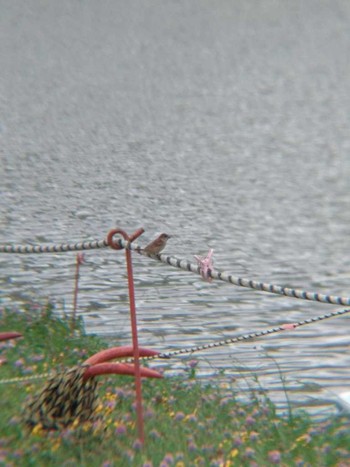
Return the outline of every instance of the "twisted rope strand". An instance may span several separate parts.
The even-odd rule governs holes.
[[[260,291],[286,296],[294,298],[325,303],[336,305],[346,306],[350,306],[350,297],[344,297],[313,292],[290,288],[272,284],[260,282],[239,277],[236,277],[229,273],[215,270],[211,270],[208,275],[213,279],[220,280],[232,284],[236,286],[254,289]],[[168,256],[164,254],[160,254],[158,255],[151,255],[150,257],[164,263],[174,267],[201,275],[200,268],[196,265],[186,260],[177,258],[173,256]],[[135,250],[144,255],[136,246]],[[130,248],[134,248],[132,244]]]
[[[254,289],[260,291],[286,296],[299,299],[344,306],[350,306],[350,297],[343,297],[295,289],[233,276],[232,274],[215,270],[211,270],[208,275],[214,279],[223,281],[237,286]],[[31,253],[51,253],[101,248],[105,248],[109,246],[107,240],[102,240],[98,241],[80,242],[73,244],[47,245],[32,246],[30,245],[23,246],[19,245],[0,245],[0,253],[18,253],[22,254]],[[114,241],[122,248],[127,248],[133,250],[142,255],[180,269],[200,275],[202,274],[198,265],[191,263],[187,260],[163,254],[151,255],[144,252],[141,247],[134,243],[131,244],[123,239],[118,239]]]
[[[156,358],[162,358],[167,359],[176,356],[201,351],[245,341],[288,330],[290,328],[285,325],[282,325],[277,327],[271,328],[242,335],[236,337],[197,346],[186,349],[181,349],[159,354],[155,356],[144,357],[143,360],[152,360]],[[290,324],[292,330],[293,329],[327,319],[337,317],[345,314],[350,313],[350,309],[343,310],[340,310],[322,315],[317,317],[311,318]]]
[[[35,380],[47,378],[51,377],[54,373],[55,372],[45,372],[47,373],[36,374],[28,376],[3,379],[0,380],[0,384],[7,384],[27,382],[35,381]]]
[[[169,359],[180,355],[191,354],[197,352],[228,345],[244,341],[251,340],[284,331],[289,329],[293,329],[320,321],[341,316],[350,313],[350,309],[345,309],[332,312],[319,316],[311,318],[287,325],[283,325],[259,331],[257,331],[227,339],[188,348],[184,348],[172,351],[161,353],[157,355],[139,358],[143,361],[148,361],[158,359]],[[31,381],[37,379],[51,377],[53,373],[47,373],[43,374],[9,379],[4,379],[0,380],[0,384],[23,382]],[[128,359],[119,360],[120,363],[132,363],[134,359],[130,358]]]
[[[108,247],[108,244],[106,240],[102,240],[98,241],[91,241],[79,242],[72,244],[44,245],[0,245],[0,253],[13,253],[20,254],[43,253],[55,253],[71,251],[76,251],[93,249],[104,248]]]

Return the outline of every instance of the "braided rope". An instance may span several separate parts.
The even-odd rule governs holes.
[[[350,306],[350,297],[344,297],[313,292],[290,288],[272,284],[260,282],[240,277],[236,277],[229,273],[215,270],[210,270],[208,274],[212,279],[220,280],[237,286],[254,289],[260,291],[306,300],[345,306]],[[133,249],[140,254],[148,256],[161,262],[180,269],[202,275],[199,266],[186,260],[164,254],[154,255],[149,255],[143,252],[138,246],[131,244],[129,248]],[[128,246],[126,242],[121,241],[124,247]]]
[[[45,372],[47,373],[34,374],[34,375],[19,377],[4,379],[0,379],[0,384],[7,384],[20,383],[24,382],[27,383],[40,379],[48,378],[52,376],[54,372]]]
[[[71,251],[76,251],[93,249],[104,248],[108,247],[108,244],[106,240],[102,240],[98,241],[93,241],[79,242],[72,244],[45,245],[0,245],[0,253],[13,253],[20,254],[43,253],[55,253]]]
[[[288,330],[293,329],[320,321],[341,316],[350,313],[350,309],[345,309],[336,311],[312,318],[311,318],[294,323],[267,329],[261,331],[257,331],[231,338],[188,348],[184,348],[172,351],[161,353],[157,355],[145,357],[141,357],[140,360],[145,361],[160,359],[169,359],[181,355],[190,354],[201,351],[224,346],[240,342],[254,339],[266,336],[272,334]],[[48,377],[52,377],[53,373],[44,373],[46,374],[34,375],[27,377],[21,377],[9,379],[4,379],[0,380],[0,384],[23,382],[25,382]],[[129,359],[119,360],[120,363],[132,363],[134,359],[130,358]]]
[[[87,367],[83,365],[71,368],[62,373],[52,374],[49,379],[39,393],[31,397],[25,404],[23,412],[23,418],[26,425],[33,427],[39,424],[46,429],[55,429],[68,426],[76,420],[83,422],[94,419],[98,396],[96,391],[97,383],[95,377],[84,382],[84,375]]]
[[[290,288],[272,284],[260,282],[235,276],[229,273],[212,270],[209,273],[209,277],[229,283],[237,286],[254,289],[260,291],[306,300],[345,306],[350,306],[350,297],[345,297],[330,295]],[[0,253],[18,253],[22,254],[31,253],[53,253],[101,248],[105,248],[109,246],[107,240],[101,240],[99,241],[94,241],[71,244],[49,245],[42,245],[34,246],[28,245],[24,246],[16,245],[0,245]],[[159,261],[174,267],[200,275],[201,273],[199,266],[186,260],[164,254],[152,255],[145,253],[142,248],[134,243],[130,243],[122,239],[118,239],[114,241],[122,248],[127,248],[133,250],[142,255]]]
[[[144,359],[149,360],[157,358],[169,358],[180,355],[206,350],[231,344],[243,341],[251,340],[257,338],[287,330],[292,329],[310,324],[327,319],[337,317],[350,312],[350,308],[345,310],[341,310],[329,313],[313,318],[311,318],[287,325],[283,325],[265,330],[254,332],[223,340],[186,349],[181,349],[165,353],[162,353],[156,356],[145,357]]]
[[[254,289],[260,291],[306,300],[332,304],[336,305],[349,306],[350,304],[350,297],[343,297],[295,289],[267,283],[264,283],[239,277],[236,277],[229,273],[213,270],[208,274],[211,278],[223,281],[237,286]],[[158,259],[162,262],[181,269],[196,273],[200,275],[200,270],[198,266],[193,264],[186,260],[182,260],[177,258],[160,254]]]

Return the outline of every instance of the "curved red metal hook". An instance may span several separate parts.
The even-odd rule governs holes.
[[[0,333],[0,341],[4,340],[8,340],[17,338],[22,337],[22,334],[21,334],[17,332],[2,332],[4,333]]]
[[[117,347],[109,348],[98,352],[90,357],[86,360],[85,360],[84,364],[89,365],[93,365],[105,362],[114,359],[118,358],[133,357],[133,350],[134,350],[132,346],[119,346]],[[140,357],[146,357],[159,355],[159,352],[157,351],[141,347],[139,347],[139,353]]]
[[[90,378],[100,375],[113,374],[135,376],[135,368],[132,364],[108,362],[98,363],[100,364],[93,365],[87,368],[83,377],[84,381],[88,380]],[[140,376],[147,378],[162,378],[163,376],[158,372],[149,368],[140,367]]]
[[[144,233],[144,230],[145,229],[141,228],[137,230],[130,236],[123,230],[121,229],[113,229],[109,232],[107,236],[107,240],[108,246],[112,248],[112,249],[119,250],[123,248],[118,243],[113,240],[114,235],[119,234],[128,242],[131,243],[137,238]]]
[[[84,380],[100,375],[110,374],[131,375],[135,376],[135,368],[133,364],[109,362],[111,360],[116,358],[131,357],[133,356],[133,346],[124,346],[122,347],[116,347],[103,350],[89,357],[84,363],[87,367],[84,376]],[[162,378],[162,376],[158,371],[147,368],[140,367],[140,377],[158,378]],[[141,357],[154,356],[158,355],[160,352],[145,348],[139,348],[139,353]]]

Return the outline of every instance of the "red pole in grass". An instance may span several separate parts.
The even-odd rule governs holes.
[[[141,374],[139,358],[140,358],[140,352],[138,344],[137,322],[136,315],[135,299],[131,251],[127,246],[125,250],[126,254],[126,258],[128,278],[130,312],[132,333],[134,364],[136,399],[137,424],[138,432],[138,436],[141,443],[144,444],[144,425],[143,414],[142,397]],[[115,229],[110,231],[107,238],[108,245],[113,249],[120,250],[121,248],[118,244],[113,242],[113,237],[116,233],[122,235],[127,242],[130,243],[140,236],[144,231],[144,229],[138,229],[130,238],[126,233],[126,232],[120,229]]]
[[[80,266],[84,261],[84,253],[79,253],[76,255],[76,259],[75,280],[74,294],[73,301],[73,314],[71,324],[71,331],[73,335],[75,327],[76,322],[77,304],[78,294],[79,288]]]
[[[0,333],[0,341],[4,340],[8,340],[17,338],[22,337],[22,334],[19,333],[14,331],[15,332],[11,332],[7,331],[8,332],[4,332]]]

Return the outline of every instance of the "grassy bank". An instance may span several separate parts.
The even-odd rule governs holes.
[[[144,380],[143,385],[146,443],[143,449],[136,438],[133,378],[124,376],[99,377],[99,420],[81,425],[75,423],[63,429],[46,431],[39,425],[29,429],[24,426],[22,408],[25,400],[43,388],[45,378],[0,385],[0,465],[13,466],[149,466],[269,466],[273,465],[294,466],[350,466],[350,436],[349,419],[337,417],[323,422],[314,422],[304,413],[295,413],[287,417],[277,416],[274,405],[263,395],[251,394],[251,402],[242,404],[235,400],[235,388],[220,388],[198,384],[193,369],[192,378],[165,378],[161,380]],[[7,361],[0,366],[0,379],[19,377],[72,367],[107,345],[101,339],[85,335],[81,326],[75,337],[71,337],[68,321],[53,316],[50,306],[21,309],[0,309],[0,332],[14,330],[22,333],[24,338],[0,343],[0,358]]]

